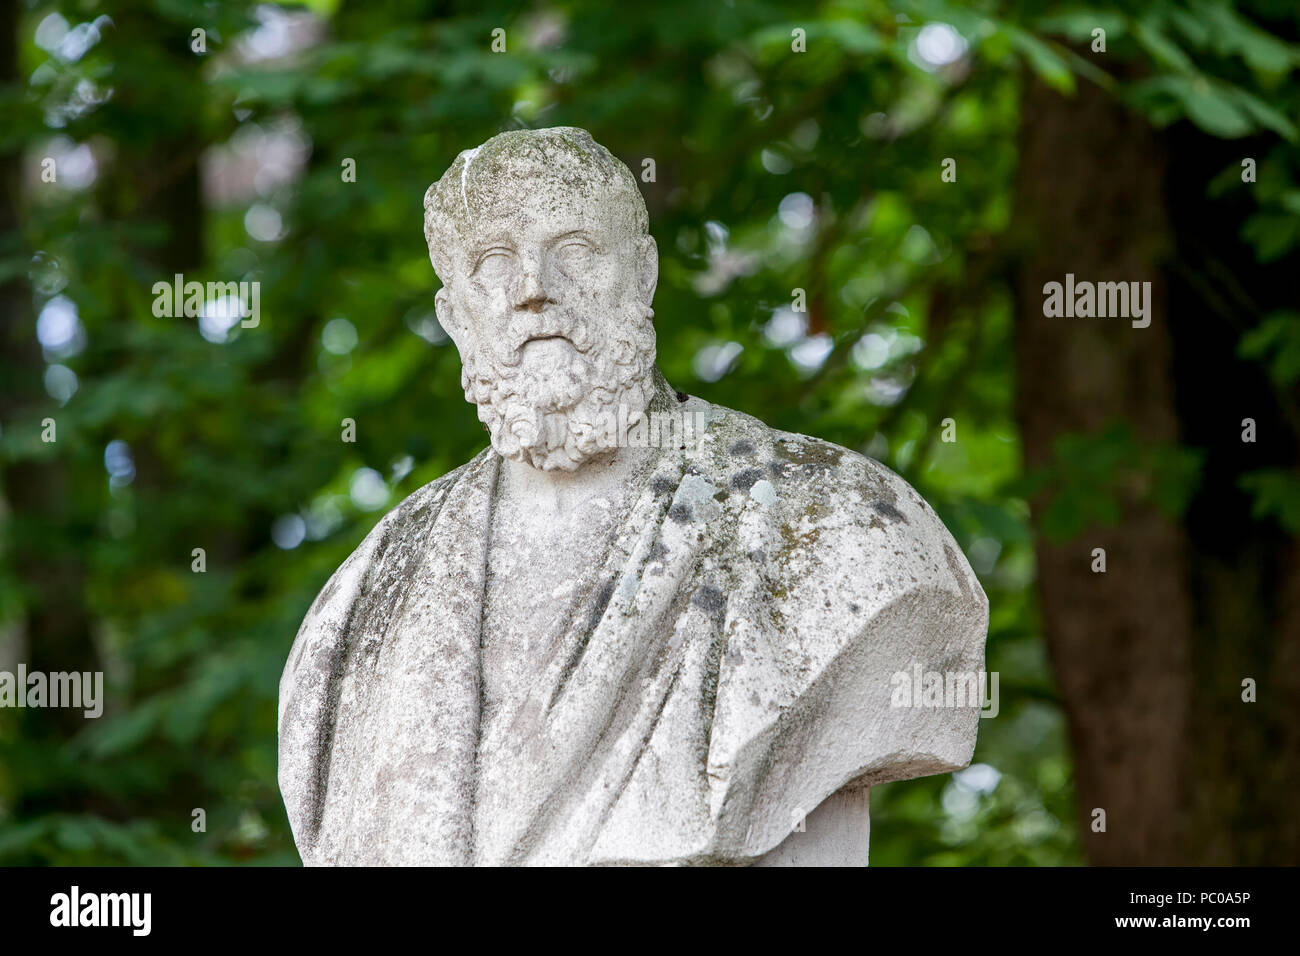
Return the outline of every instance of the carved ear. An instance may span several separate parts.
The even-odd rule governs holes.
[[[658,261],[657,246],[653,237],[646,235],[638,239],[639,249],[639,289],[646,306],[651,305],[657,285],[658,269]]]
[[[452,339],[458,350],[462,350],[464,330],[460,327],[451,299],[448,289],[445,285],[435,294],[435,312],[438,320],[443,329]]]

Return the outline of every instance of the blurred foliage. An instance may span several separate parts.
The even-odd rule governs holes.
[[[639,174],[653,158],[656,179],[642,183],[662,261],[656,308],[661,368],[677,388],[873,455],[901,473],[934,505],[968,554],[991,599],[988,669],[1001,672],[1002,715],[982,723],[974,770],[880,787],[873,794],[872,861],[879,864],[1051,864],[1079,862],[1067,744],[1036,614],[1028,494],[1054,488],[1051,524],[1063,534],[1117,515],[1098,490],[1138,483],[1176,512],[1196,480],[1193,450],[1139,448],[1124,428],[1061,440],[1058,471],[1024,475],[1015,424],[1011,295],[999,246],[1011,216],[1019,90],[1032,73],[1068,94],[1081,81],[1100,83],[1160,126],[1186,119],[1219,138],[1273,133],[1252,194],[1259,205],[1243,236],[1263,261],[1299,246],[1296,47],[1265,24],[1297,22],[1295,5],[1279,0],[1073,5],[838,0],[818,3],[518,3],[322,2],[280,7],[189,0],[29,3],[19,21],[21,84],[3,92],[0,150],[24,150],[24,234],[6,239],[0,277],[28,276],[32,310],[53,328],[42,377],[7,367],[4,388],[26,389],[23,415],[3,423],[2,462],[46,461],[66,473],[63,520],[8,514],[0,574],[0,604],[14,661],[23,658],[23,561],[36,551],[76,555],[94,644],[110,686],[106,714],[67,739],[38,711],[0,711],[0,861],[24,864],[296,862],[275,778],[277,682],[298,623],[325,580],[389,506],[481,450],[486,438],[459,390],[459,361],[433,317],[435,282],[421,232],[421,195],[461,150],[514,126],[583,125]],[[159,264],[186,243],[197,252],[186,279],[261,281],[261,325],[245,329],[152,315],[152,284],[172,278]],[[1297,379],[1297,324],[1292,314],[1272,317],[1239,345],[1284,384]],[[1254,480],[1259,512],[1297,527],[1295,476],[1279,471]],[[96,175],[42,184],[39,159],[59,152],[65,171],[85,147]],[[159,196],[198,163],[204,201],[187,213]],[[1106,29],[1108,59],[1133,66],[1122,82],[1085,54],[1097,26]],[[1212,184],[1219,195],[1242,186],[1233,167]],[[943,419],[955,419],[959,442],[938,440]],[[315,39],[285,54],[283,31]],[[221,179],[251,162],[242,191]],[[57,442],[41,442],[43,418],[57,420]],[[193,29],[206,30],[206,54],[190,52]],[[956,159],[957,185],[940,178],[944,159]],[[79,341],[57,341],[71,311]],[[206,549],[206,572],[192,572],[193,548]],[[807,53],[792,52],[792,30],[805,30]],[[806,292],[807,313],[790,311],[795,289]],[[206,810],[206,832],[192,832],[193,809]],[[505,29],[506,53],[490,50],[496,27]],[[355,420],[356,442],[340,440],[344,419]]]

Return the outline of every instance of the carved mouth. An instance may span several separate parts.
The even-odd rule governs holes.
[[[520,343],[516,351],[516,355],[521,355],[528,344],[536,342],[553,341],[560,341],[565,343],[576,352],[584,355],[587,343],[582,343],[569,336],[558,333],[544,333],[529,336]]]
[[[522,360],[524,352],[530,343],[554,340],[566,343],[575,352],[586,355],[592,344],[584,329],[579,325],[556,319],[547,318],[547,320],[516,331],[510,341],[510,354],[507,364],[513,365]]]

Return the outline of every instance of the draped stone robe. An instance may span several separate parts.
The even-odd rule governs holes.
[[[501,459],[492,449],[412,494],[381,521],[325,586],[299,630],[281,681],[279,717],[279,777],[295,839],[305,864],[742,864],[755,862],[785,839],[803,816],[841,789],[956,769],[969,763],[978,721],[977,707],[890,706],[897,673],[982,671],[988,602],[960,550],[931,508],[899,477],[872,460],[817,439],[776,431],[749,416],[690,398],[681,411],[706,411],[710,422],[700,447],[662,449],[646,469],[639,493],[604,554],[558,555],[582,579],[510,723],[488,738],[480,734],[480,634],[493,494]],[[478,780],[480,748],[493,748],[498,778]],[[490,813],[493,840],[475,838]]]

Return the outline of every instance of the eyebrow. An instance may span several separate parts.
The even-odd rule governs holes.
[[[488,253],[497,249],[505,249],[515,251],[512,243],[505,239],[494,239],[494,240],[465,249],[471,268],[475,268]]]
[[[584,229],[578,228],[565,233],[557,237],[551,241],[550,245],[554,246],[567,240],[577,238],[585,241],[598,250],[602,250],[603,246],[591,233]]]

